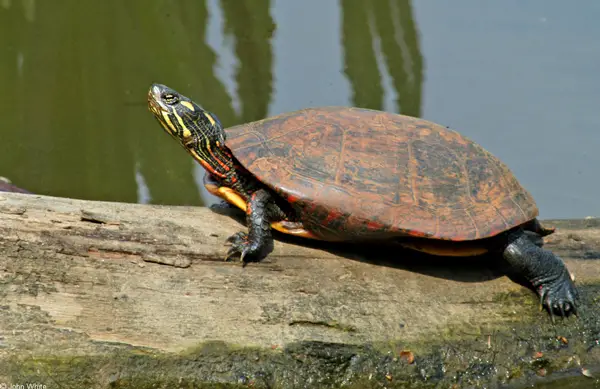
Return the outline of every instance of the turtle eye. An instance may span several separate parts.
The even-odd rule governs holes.
[[[162,95],[162,99],[168,104],[172,105],[177,103],[179,100],[178,96],[171,93],[166,93]]]

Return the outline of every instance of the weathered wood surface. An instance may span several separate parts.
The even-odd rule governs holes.
[[[244,227],[233,218],[204,208],[160,206],[84,201],[33,195],[0,193],[0,306],[0,361],[26,357],[91,355],[107,352],[100,345],[111,342],[177,353],[217,339],[232,345],[281,349],[295,342],[317,341],[356,345],[391,342],[407,345],[453,339],[456,334],[476,338],[527,320],[551,326],[547,313],[537,311],[534,293],[504,276],[504,267],[480,259],[465,261],[413,257],[403,250],[392,254],[393,247],[368,248],[332,246],[304,247],[301,240],[290,243],[276,241],[274,252],[264,261],[243,267],[237,262],[224,262],[225,238]],[[597,285],[600,278],[600,223],[595,219],[556,223],[560,229],[547,239],[547,246],[564,258],[578,285]],[[584,322],[593,327],[589,319],[598,313],[594,298],[583,293],[588,305],[581,314],[588,319],[558,321],[561,329],[575,333]],[[5,371],[6,379],[14,372]]]

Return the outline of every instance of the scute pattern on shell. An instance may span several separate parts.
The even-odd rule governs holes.
[[[341,107],[323,107],[297,111],[226,129],[228,146],[240,163],[265,184],[275,190],[297,209],[304,225],[326,240],[344,240],[350,237],[369,239],[397,235],[407,235],[459,241],[487,238],[534,219],[539,213],[532,197],[519,183],[507,166],[480,146],[456,132],[429,121],[401,115],[365,109]]]

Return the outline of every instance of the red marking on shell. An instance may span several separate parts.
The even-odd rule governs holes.
[[[331,223],[339,219],[342,215],[342,213],[336,210],[331,210],[327,215],[327,217],[323,220],[323,224],[325,225],[329,225]]]
[[[287,197],[287,201],[291,204],[295,203],[297,202],[299,198],[297,196],[289,194]]]
[[[378,230],[383,228],[384,227],[383,224],[382,224],[378,222],[370,221],[372,222],[368,222],[366,226],[367,226],[367,229],[372,230]]]
[[[421,231],[413,230],[408,231],[409,235],[416,237],[426,237],[430,235],[426,233]]]

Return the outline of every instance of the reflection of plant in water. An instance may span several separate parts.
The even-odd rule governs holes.
[[[396,105],[399,112],[413,116],[420,116],[423,75],[423,60],[419,48],[418,35],[412,15],[410,0],[386,0],[375,3],[358,0],[341,0],[343,45],[345,57],[345,71],[353,90],[353,105],[375,109],[383,109],[384,89],[382,85],[383,72],[389,73],[397,98]]]
[[[152,14],[144,20],[138,36],[140,44],[148,46],[147,50],[142,50],[145,56],[144,62],[153,63],[151,75],[146,74],[140,81],[140,88],[148,89],[150,82],[164,83],[189,96],[209,110],[216,113],[225,126],[237,123],[232,101],[224,85],[214,73],[219,56],[207,42],[207,31],[210,15],[206,2],[194,0],[171,2],[157,1]],[[155,132],[152,137],[147,135],[148,128],[136,125],[141,119],[136,115],[132,120],[131,126],[140,130],[140,134],[134,134],[135,138],[148,138],[147,142],[137,149],[140,171],[146,182],[151,194],[152,202],[161,203],[197,204],[202,202],[197,189],[194,185],[194,174],[195,162],[186,154],[163,138],[159,128],[151,127]],[[146,2],[140,1],[138,10],[132,9],[129,14],[138,15]],[[151,47],[161,47],[160,53]],[[175,187],[179,190],[175,192],[171,189]],[[147,111],[140,114],[147,116]],[[174,161],[179,161],[174,168]],[[156,35],[156,31],[164,32]]]
[[[36,0],[21,0],[22,5],[25,18],[27,21],[31,22],[35,21]],[[5,9],[9,9],[12,4],[11,0],[0,0],[0,5]]]
[[[0,164],[3,173],[38,193],[93,199],[138,201],[139,185],[147,187],[152,203],[200,204],[202,200],[194,183],[195,162],[162,135],[145,107],[146,92],[152,82],[164,83],[189,96],[217,114],[225,126],[266,116],[271,94],[271,69],[272,57],[270,42],[273,23],[269,12],[270,0],[256,0],[250,8],[237,1],[222,1],[226,27],[236,39],[236,53],[238,57],[237,86],[243,107],[242,118],[236,117],[231,98],[214,72],[219,55],[206,43],[209,14],[205,0],[135,0],[71,1],[0,0],[0,84],[5,92],[0,109],[2,140],[0,144]]]
[[[272,93],[272,54],[271,39],[276,26],[270,14],[270,0],[255,0],[250,4],[236,0],[221,0],[221,5],[224,16],[224,32],[233,35],[235,42],[235,53],[239,63],[236,75],[237,87],[241,102],[241,117],[236,120],[240,123],[262,119],[267,116]]]
[[[163,137],[145,108],[145,93],[152,82],[165,83],[191,97],[218,115],[225,126],[261,119],[267,116],[273,89],[271,37],[275,28],[269,0],[254,0],[251,5],[235,0],[219,0],[225,32],[233,37],[238,66],[235,77],[237,93],[241,102],[241,114],[237,117],[230,95],[215,73],[218,55],[206,42],[209,17],[206,0],[110,0],[83,2],[71,1],[0,0],[0,81],[6,97],[0,105],[1,130],[0,161],[4,174],[16,179],[35,192],[84,198],[137,201],[136,174],[147,186],[153,202],[196,204],[201,202],[194,180],[194,161]],[[382,109],[385,92],[382,83],[382,71],[389,71],[401,112],[419,115],[422,76],[417,37],[408,0],[383,0],[375,5],[361,0],[342,0],[344,45],[347,75],[352,85],[354,105]],[[27,130],[31,135],[25,140],[21,132],[8,130]]]

